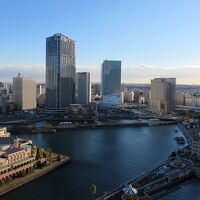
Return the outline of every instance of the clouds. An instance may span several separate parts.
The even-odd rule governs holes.
[[[45,72],[45,66],[43,64],[29,65],[24,65],[18,66],[20,65],[14,65],[11,64],[7,65],[0,65],[0,81],[7,82],[12,82],[13,77],[15,77],[19,72],[22,75],[29,77],[31,77],[35,78],[37,82],[44,82]]]
[[[150,80],[156,77],[173,77],[177,78],[177,83],[180,84],[200,84],[200,65],[194,65],[190,64],[186,65],[155,65],[149,64],[127,65],[123,65],[123,61],[122,63],[122,82],[133,83],[150,83]],[[77,71],[87,71],[91,72],[91,77],[92,81],[100,81],[101,75],[101,65],[97,65],[93,64],[95,65],[77,66]]]
[[[163,65],[140,64],[136,65],[125,65],[124,66],[122,62],[122,82],[133,83],[150,83],[150,80],[156,77],[173,77],[177,78],[177,84],[200,84],[200,65],[169,65],[171,66]],[[31,77],[35,78],[37,82],[45,82],[45,64],[34,64],[32,65],[20,65],[22,66],[14,65],[8,65],[4,66],[0,65],[0,81],[12,81],[12,78],[18,74],[16,73],[21,73],[22,75]],[[101,65],[91,64],[86,65],[77,65],[77,72],[82,72],[86,71],[91,73],[91,78],[92,82],[99,82],[101,79]]]
[[[200,84],[200,65],[169,65],[171,66],[163,65],[164,66],[159,65],[141,64],[134,66],[127,67],[129,68],[124,67],[122,71],[122,80],[125,82],[146,83],[150,83],[150,80],[156,77],[173,77],[177,78],[177,83],[180,84]]]
[[[185,69],[200,69],[200,65],[170,65],[166,66],[168,65],[162,65],[164,66],[160,65],[156,66],[157,65],[154,65],[140,64],[136,67],[138,67],[138,69],[155,69],[159,70],[158,69],[166,70],[170,70]]]

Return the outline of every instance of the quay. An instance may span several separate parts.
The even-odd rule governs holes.
[[[132,122],[112,122],[114,121],[106,122],[100,122],[92,124],[81,125],[75,126],[77,127],[73,129],[91,129],[112,128],[116,128],[133,127],[137,127],[148,126],[152,126],[152,125],[149,124],[148,120],[136,120]],[[176,124],[179,122],[175,121],[159,121],[158,123],[154,125],[154,126],[159,125],[169,125]]]
[[[15,189],[24,185],[25,184],[29,183],[29,182],[34,180],[57,169],[58,168],[71,161],[71,158],[68,156],[66,156],[58,154],[52,153],[52,163],[40,169],[36,169],[31,173],[23,177],[21,177],[17,178],[9,183],[6,184],[2,186],[0,186],[0,196],[1,196]],[[59,160],[57,160],[57,158],[58,156],[60,156],[63,158]]]
[[[193,162],[189,160],[183,158],[177,157],[170,157],[167,161],[160,165],[155,169],[133,180],[130,180],[120,187],[96,199],[97,200],[126,200],[130,199],[137,200],[149,200],[156,199],[164,195],[170,191],[174,187],[181,184],[193,179],[196,176],[192,167],[193,166]]]
[[[157,199],[173,191],[181,186],[189,183],[197,178],[200,179],[200,151],[199,147],[200,141],[200,124],[197,122],[185,122],[177,125],[185,138],[187,142],[186,146],[182,148],[172,152],[172,154],[168,157],[167,161],[160,165],[156,168],[147,173],[140,176],[125,183],[121,186],[106,194],[96,199],[97,200],[133,200],[148,200]]]
[[[67,128],[61,129],[57,128],[57,126],[49,124],[50,125],[45,125],[41,127],[38,127],[34,125],[13,125],[12,128],[9,128],[9,132],[10,130],[13,134],[20,133],[31,133],[35,134],[40,133],[54,133],[61,130],[71,130],[90,129],[101,129],[117,128],[136,127],[150,126],[165,125],[170,125],[179,123],[176,121],[161,121],[159,120],[155,122],[157,123],[152,125],[152,121],[141,119],[137,120],[133,120],[132,122],[122,122],[113,120],[107,121],[101,121],[84,124],[85,123],[74,125],[74,127],[73,128],[69,127],[71,128],[65,127]]]

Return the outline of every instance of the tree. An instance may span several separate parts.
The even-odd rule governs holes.
[[[26,171],[24,170],[20,172],[20,176],[22,177],[26,176]]]
[[[41,148],[37,148],[37,152],[36,157],[37,160],[44,157],[43,149]]]
[[[52,150],[49,148],[47,148],[46,151],[46,157],[49,162],[53,161],[52,160]]]

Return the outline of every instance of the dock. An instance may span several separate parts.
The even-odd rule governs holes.
[[[174,187],[193,179],[196,176],[192,167],[193,165],[192,161],[178,157],[172,157],[168,159],[168,160],[149,172],[125,183],[120,187],[96,199],[97,200],[126,200],[130,199],[139,200],[147,200],[156,199],[164,195],[170,191]],[[125,192],[127,187],[133,191],[131,195]]]

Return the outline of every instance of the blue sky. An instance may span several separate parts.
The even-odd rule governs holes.
[[[122,82],[149,83],[151,78],[171,76],[177,77],[177,83],[200,84],[200,11],[200,0],[5,0],[0,0],[0,81],[10,80],[19,71],[24,75],[36,77],[38,81],[44,81],[45,63],[45,38],[55,33],[60,32],[76,40],[77,71],[90,71],[92,75],[92,81],[100,81],[100,65],[104,59],[111,59],[122,60]]]

